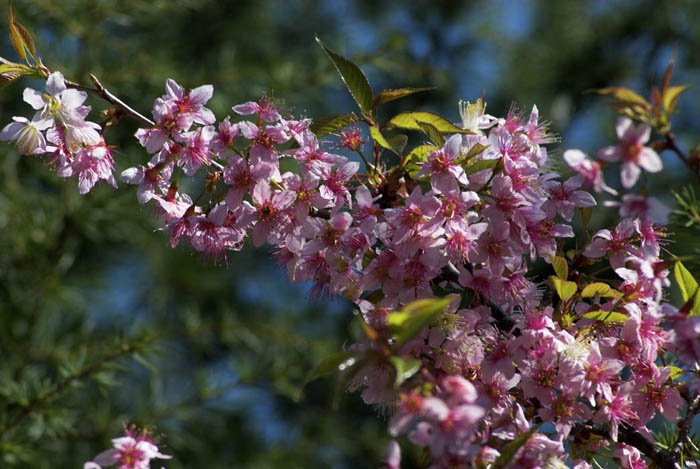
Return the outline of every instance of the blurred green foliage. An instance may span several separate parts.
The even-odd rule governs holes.
[[[300,400],[294,399],[306,373],[325,357],[342,349],[351,333],[351,310],[343,301],[310,301],[305,286],[291,286],[266,249],[231,254],[222,266],[182,248],[169,249],[166,234],[159,232],[148,207],[137,206],[132,188],[124,186],[117,191],[101,186],[82,198],[73,182],[57,179],[37,157],[21,157],[7,144],[0,154],[0,466],[74,469],[107,447],[125,422],[153,426],[165,435],[165,452],[176,456],[165,467],[376,467],[388,442],[384,417],[363,405],[358,395],[345,396],[335,408],[331,378],[308,384]],[[126,0],[15,0],[17,18],[34,33],[39,53],[48,67],[84,84],[90,72],[125,101],[146,114],[169,76],[188,88],[212,82],[216,91],[210,106],[221,119],[233,105],[268,93],[284,99],[288,109],[311,118],[354,111],[354,104],[313,38],[315,32],[330,47],[361,65],[376,91],[389,87],[436,86],[438,90],[384,105],[386,117],[405,110],[433,110],[458,121],[457,99],[475,100],[485,90],[490,114],[504,115],[513,101],[526,108],[536,103],[554,131],[563,136],[563,148],[578,147],[590,153],[613,138],[613,114],[599,97],[582,94],[586,89],[623,84],[645,95],[654,80],[659,81],[674,46],[678,51],[677,83],[699,83],[700,6],[697,2],[513,1],[477,2],[302,1]],[[147,157],[132,137],[136,123],[126,120],[104,132],[109,142],[117,146],[118,171],[143,161]],[[692,125],[700,114],[697,86],[685,95],[673,127],[687,148],[700,140]],[[21,100],[22,86],[43,86],[28,79],[0,93],[2,123],[30,110]],[[648,187],[673,205],[668,182],[680,188],[684,169],[667,154],[665,178],[648,179]],[[673,225],[676,242],[669,248],[678,255],[698,254],[692,228]],[[412,449],[403,456],[408,468],[420,463],[420,453]],[[1,35],[2,56],[15,60],[9,40]],[[614,221],[614,211],[592,223],[594,229]],[[105,109],[104,103],[91,100],[94,109]]]

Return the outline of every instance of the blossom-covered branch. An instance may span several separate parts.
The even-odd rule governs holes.
[[[215,89],[209,84],[189,90],[168,78],[163,95],[154,101],[151,121],[132,110],[100,85],[90,90],[66,81],[59,71],[48,75],[45,93],[27,88],[22,96],[35,112],[31,120],[18,116],[0,132],[0,139],[17,142],[21,154],[42,155],[61,177],[77,176],[80,193],[89,192],[100,179],[116,186],[112,154],[98,124],[88,121],[87,91],[95,93],[147,125],[134,134],[150,159],[123,171],[120,180],[135,186],[138,203],[153,205],[173,248],[184,243],[220,262],[250,241],[255,246],[270,245],[292,282],[311,282],[313,295],[345,297],[356,305],[366,338],[327,360],[320,369],[342,371],[367,404],[392,410],[388,433],[427,449],[434,467],[562,467],[570,458],[577,469],[588,468],[595,453],[616,458],[623,467],[646,467],[644,457],[663,467],[673,467],[680,459],[698,402],[689,405],[675,446],[666,452],[654,446],[647,425],[657,414],[671,422],[681,421],[684,403],[680,390],[700,388],[696,371],[700,358],[699,287],[677,259],[663,258],[669,210],[655,198],[633,191],[643,171],[655,174],[663,169],[662,158],[648,143],[654,128],[621,115],[616,124],[617,143],[598,150],[599,161],[574,148],[563,152],[568,168],[554,170],[549,153],[556,140],[534,106],[528,113],[512,107],[504,118],[485,114],[486,102],[460,103],[460,122],[422,111],[401,113],[381,124],[375,110],[391,93],[375,96],[359,68],[322,45],[357,102],[375,154],[373,166],[362,155],[362,131],[347,114],[319,123],[285,114],[269,97],[232,106],[232,113],[219,121],[207,105]],[[146,437],[127,435],[85,467],[113,464],[144,469],[152,458],[167,458]],[[597,201],[591,192],[612,197],[604,205],[619,207],[619,222],[589,235],[587,229]],[[683,291],[685,303],[677,307],[665,301],[671,267]],[[618,190],[603,180],[603,167],[620,163]],[[361,163],[336,152],[339,147],[359,152],[368,173],[360,174]],[[423,142],[407,151],[407,132],[421,132]],[[396,468],[401,457],[397,442],[392,442],[388,464]],[[385,151],[398,155],[400,164],[387,168]],[[547,264],[547,277],[535,275],[534,263]],[[335,148],[322,138],[337,132]],[[574,232],[573,217],[579,217],[583,231]]]

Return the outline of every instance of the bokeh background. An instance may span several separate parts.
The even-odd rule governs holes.
[[[245,468],[377,467],[388,442],[385,411],[364,406],[358,394],[339,393],[332,378],[321,379],[299,390],[306,373],[322,359],[353,340],[352,310],[344,301],[310,299],[307,285],[292,285],[271,259],[269,250],[248,247],[218,265],[187,248],[170,249],[149,208],[137,205],[134,189],[122,184],[118,191],[100,185],[87,196],[79,196],[75,182],[56,178],[39,157],[22,157],[9,145],[0,146],[0,467],[75,468],[107,447],[125,423],[154,424],[173,460],[163,463],[168,468]],[[211,82],[216,90],[210,106],[221,119],[233,105],[271,93],[298,115],[317,117],[353,111],[355,105],[313,37],[317,33],[328,46],[362,66],[375,90],[408,86],[435,86],[438,90],[385,105],[385,117],[403,110],[429,110],[459,121],[457,100],[473,100],[486,93],[489,114],[504,115],[513,103],[528,111],[534,103],[562,141],[552,147],[555,158],[569,147],[592,152],[614,140],[614,115],[604,99],[583,91],[613,85],[625,85],[647,96],[676,49],[677,67],[673,82],[693,84],[682,100],[673,126],[686,149],[699,142],[700,3],[693,1],[489,1],[479,2],[393,1],[36,0],[14,0],[17,18],[34,33],[40,54],[48,67],[84,84],[93,72],[109,89],[147,115],[169,76],[188,88]],[[127,119],[104,133],[116,147],[118,171],[147,159],[132,137],[137,124]],[[671,206],[670,190],[690,181],[672,154],[662,156],[667,172],[644,182]],[[0,115],[3,126],[14,115],[30,115],[20,96],[25,85],[42,90],[42,82],[26,80],[0,91]],[[691,254],[698,244],[680,225],[671,225],[677,241],[669,246],[675,254]],[[412,448],[404,454],[405,467],[420,467],[422,455]],[[8,38],[0,34],[1,56],[17,60]],[[614,211],[592,222],[599,227],[614,220]],[[92,98],[93,110],[106,109],[105,104]],[[608,183],[619,185],[617,175],[609,174]]]

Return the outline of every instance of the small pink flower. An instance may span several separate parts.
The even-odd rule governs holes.
[[[5,126],[0,134],[0,140],[5,141],[16,141],[18,150],[22,154],[26,155],[47,153],[55,149],[48,145],[42,132],[48,128],[53,126],[53,119],[41,119],[30,121],[23,117],[13,117],[13,122]]]
[[[265,96],[257,102],[250,101],[233,107],[233,111],[241,115],[252,115],[257,114],[263,121],[270,122],[278,122],[281,118],[277,106],[273,100]]]
[[[462,138],[460,134],[455,134],[448,140],[442,148],[430,154],[418,173],[416,177],[430,176],[431,185],[436,193],[447,193],[458,189],[458,184],[467,185],[468,181],[466,174],[461,165],[455,162],[461,155]]]
[[[555,181],[549,181],[543,184],[549,193],[549,198],[544,204],[542,208],[547,214],[549,218],[553,218],[557,213],[563,217],[566,221],[571,221],[575,207],[591,207],[596,205],[596,202],[592,195],[584,191],[576,190],[580,187],[582,182],[581,178],[573,177],[562,183]]]
[[[612,232],[606,229],[600,230],[594,235],[593,240],[585,249],[583,253],[585,257],[598,258],[608,254],[611,266],[615,269],[624,267],[625,259],[631,254],[635,254],[630,238],[633,236],[635,229],[633,221],[629,219],[623,219],[615,228]]]
[[[212,85],[203,85],[193,89],[188,92],[173,80],[169,78],[166,83],[166,94],[163,98],[170,103],[175,106],[176,120],[178,130],[184,131],[188,130],[193,123],[198,123],[204,125],[213,124],[216,119],[212,111],[204,106],[211,98],[214,90]]]
[[[213,126],[208,125],[189,132],[180,134],[176,134],[176,140],[185,146],[178,158],[177,162],[178,166],[182,166],[186,175],[190,176],[194,175],[201,166],[206,166],[211,164],[210,143],[215,134],[215,130]]]
[[[146,432],[134,432],[128,429],[125,436],[118,438],[112,440],[113,448],[98,454],[93,461],[86,462],[82,469],[101,469],[102,466],[116,466],[120,469],[149,469],[151,459],[169,459],[173,456],[162,454],[159,450],[155,443],[149,439],[150,433]]]
[[[610,162],[622,161],[621,176],[622,186],[627,189],[631,188],[638,180],[642,168],[651,173],[660,172],[663,166],[658,154],[651,148],[643,145],[649,141],[651,133],[651,127],[647,124],[633,125],[632,120],[626,117],[619,117],[616,124],[616,130],[617,136],[620,141],[620,145],[606,147],[598,151],[598,155],[603,159]]]
[[[339,144],[339,148],[346,148],[352,151],[357,151],[361,149],[365,142],[362,137],[361,129],[356,125],[352,126],[347,129],[343,130],[337,135],[340,139]]]
[[[638,218],[642,220],[647,220],[652,223],[659,225],[666,225],[668,222],[668,217],[671,210],[660,201],[653,197],[646,197],[640,194],[636,194],[630,193],[623,196],[621,202],[613,201],[606,201],[603,206],[612,207],[619,207],[620,218]]]
[[[110,149],[102,139],[101,144],[82,148],[75,153],[74,158],[70,163],[59,168],[56,174],[60,177],[70,177],[74,175],[78,176],[78,185],[80,194],[84,195],[90,191],[99,180],[104,180],[116,188],[117,184],[116,180],[113,174],[114,161]]]
[[[605,191],[613,195],[617,195],[617,191],[607,186],[603,178],[602,169],[599,163],[588,158],[582,151],[575,149],[564,151],[563,159],[576,172],[581,180],[584,187],[592,187],[597,192]]]

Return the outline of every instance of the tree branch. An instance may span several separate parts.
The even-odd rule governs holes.
[[[675,462],[675,458],[672,452],[664,452],[657,447],[640,432],[624,423],[619,427],[618,438],[619,443],[624,443],[637,449],[657,465],[661,469],[680,469],[680,465]],[[587,433],[592,434],[610,439],[610,431],[587,423],[575,423],[571,433],[583,436]]]
[[[678,145],[672,132],[669,132],[663,135],[666,137],[665,143],[666,149],[670,150],[675,153],[696,178],[700,181],[700,165],[690,160],[690,159],[683,151]]]
[[[138,345],[123,344],[120,348],[102,357],[96,361],[73,373],[61,381],[56,383],[49,389],[40,395],[33,398],[26,404],[22,405],[19,411],[4,427],[0,429],[0,440],[11,430],[33,411],[45,404],[58,395],[72,383],[90,375],[98,371],[102,366],[123,356],[138,352]]]
[[[99,80],[92,74],[89,76],[97,88],[93,88],[86,86],[68,80],[64,80],[67,87],[83,91],[101,98],[124,111],[127,115],[135,119],[141,123],[149,127],[154,127],[155,123],[135,110],[118,98],[103,86]]]
[[[692,401],[689,400],[688,410],[686,415],[682,422],[679,425],[679,430],[678,437],[671,451],[674,459],[678,460],[682,450],[683,444],[687,441],[694,417],[700,410],[700,393],[698,393]]]

